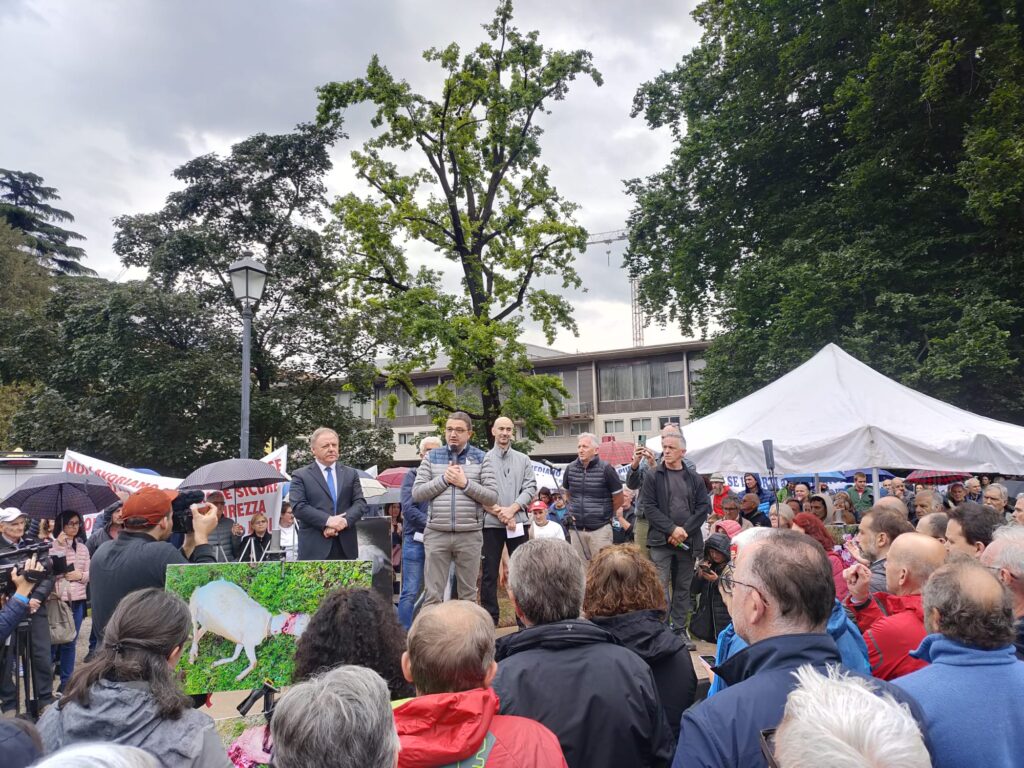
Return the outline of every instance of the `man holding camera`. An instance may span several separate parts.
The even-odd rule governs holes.
[[[53,684],[50,635],[48,617],[44,605],[54,586],[54,579],[52,575],[36,582],[28,594],[29,633],[31,638],[32,652],[33,684],[37,694],[40,710],[53,701]],[[23,549],[39,542],[26,534],[27,516],[15,508],[0,509],[0,553]],[[6,648],[4,668],[0,672],[0,710],[5,712],[15,709],[16,703],[17,683],[15,677],[16,649],[13,641]]]
[[[102,640],[104,628],[122,598],[131,592],[149,587],[164,588],[165,570],[169,564],[214,563],[218,559],[207,541],[218,522],[217,514],[206,504],[191,506],[191,516],[194,532],[186,535],[184,548],[187,558],[167,540],[173,532],[172,503],[179,492],[144,487],[127,498],[122,509],[123,529],[118,538],[101,545],[91,562],[92,608],[93,625],[98,638]]]

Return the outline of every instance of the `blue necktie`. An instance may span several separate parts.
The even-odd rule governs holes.
[[[326,468],[326,475],[327,485],[335,508],[337,504],[337,491],[334,479],[334,466]]]

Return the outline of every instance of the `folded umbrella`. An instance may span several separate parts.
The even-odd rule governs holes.
[[[254,459],[241,459],[237,458],[224,460],[205,465],[189,474],[179,485],[178,490],[221,490],[246,487],[262,487],[288,481],[288,477],[266,462]]]
[[[92,515],[120,499],[103,479],[95,475],[87,475],[59,472],[32,476],[17,487],[0,502],[0,507],[15,507],[30,517],[38,519],[54,519],[63,511],[73,511],[83,515]]]

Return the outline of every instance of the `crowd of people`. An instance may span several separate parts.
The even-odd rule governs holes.
[[[539,489],[529,458],[514,448],[515,424],[503,417],[492,425],[493,449],[473,446],[471,417],[457,411],[448,418],[443,438],[426,438],[401,490],[401,590],[396,606],[372,589],[339,588],[324,599],[296,644],[294,680],[276,705],[265,742],[276,768],[503,766],[784,766],[1011,766],[1024,759],[1024,499],[1010,507],[1005,485],[968,481],[940,491],[893,478],[878,499],[862,474],[837,493],[795,482],[775,493],[749,472],[736,493],[719,473],[704,477],[686,457],[685,437],[675,424],[663,429],[660,455],[640,446],[624,477],[597,455],[598,437],[579,435],[577,459],[566,467],[560,489]],[[239,754],[223,748],[211,721],[183,692],[173,670],[189,642],[191,619],[185,602],[162,589],[167,564],[214,561],[270,546],[265,517],[244,534],[212,503],[192,507],[193,530],[179,548],[170,543],[172,492],[140,489],[93,535],[104,537],[94,549],[81,539],[81,517],[64,514],[54,522],[54,545],[76,568],[56,578],[33,579],[31,563],[11,576],[14,592],[0,613],[0,639],[19,632],[35,639],[32,669],[44,712],[35,727],[22,720],[0,719],[0,751],[10,764],[228,766]],[[337,433],[321,428],[310,438],[314,462],[294,472],[286,519],[297,558],[358,558],[355,530],[368,508],[353,470],[340,464]],[[50,648],[46,600],[66,601],[77,633],[89,586],[96,651],[76,667],[73,643]],[[23,546],[27,519],[18,510],[1,510],[0,547]],[[506,593],[518,627],[499,637],[500,589]],[[695,639],[715,644],[713,661],[694,656]],[[8,653],[1,692],[6,696],[17,672]],[[94,755],[69,763],[72,752]]]

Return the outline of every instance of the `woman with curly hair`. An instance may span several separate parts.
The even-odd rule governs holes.
[[[404,677],[401,667],[401,658],[406,648],[406,635],[396,616],[393,606],[373,589],[351,589],[343,588],[333,592],[324,599],[299,640],[296,651],[293,681],[298,683],[340,665],[357,665],[373,669],[388,683],[392,701],[414,696],[414,690]]]
[[[650,668],[657,686],[663,710],[677,739],[682,712],[695,701],[697,682],[690,655],[682,638],[671,630],[666,622],[666,597],[655,567],[634,544],[603,548],[590,562],[587,574],[583,613],[588,619],[613,635],[619,643],[643,658]]]
[[[826,527],[818,517],[810,513],[802,513],[795,516],[791,530],[808,535],[815,540],[822,546],[828,557],[832,570],[837,599],[842,601],[850,594],[843,573],[845,566],[841,556],[837,550],[837,545]]]

